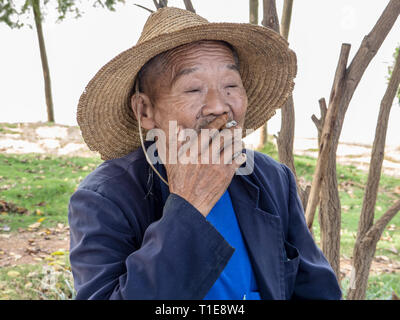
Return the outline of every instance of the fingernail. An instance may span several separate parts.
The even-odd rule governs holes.
[[[237,125],[237,122],[234,120],[231,121],[227,123],[226,123],[225,127],[228,128],[229,128],[233,127]]]

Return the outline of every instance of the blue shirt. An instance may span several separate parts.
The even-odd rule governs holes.
[[[235,251],[228,263],[204,299],[207,300],[260,300],[260,295],[256,283],[255,278],[247,251],[236,217],[228,190],[222,196],[207,216],[206,218],[219,232],[231,246],[235,248]]]

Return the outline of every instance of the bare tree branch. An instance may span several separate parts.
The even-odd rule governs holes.
[[[286,39],[288,39],[289,32],[291,19],[293,3],[293,0],[285,0],[283,6],[282,16],[280,30],[281,28],[281,35]]]
[[[51,85],[50,72],[47,55],[44,38],[42,24],[42,15],[40,5],[40,0],[32,0],[31,4],[33,9],[34,17],[40,52],[40,56],[41,58],[43,75],[45,87],[45,95],[47,111],[47,116],[48,122],[55,122],[54,113],[54,109],[53,102]]]
[[[295,115],[294,110],[294,105],[292,96],[290,96],[288,100],[281,109],[281,129],[277,137],[279,161],[288,166],[297,178],[294,162],[293,152],[294,138],[294,119]],[[280,31],[279,23],[277,13],[275,0],[263,0],[263,16],[262,25],[270,28],[279,33]],[[287,5],[286,9],[283,13],[283,18],[285,25],[285,29],[288,34],[290,20],[291,6]],[[300,196],[302,197],[302,191],[298,184],[297,185]]]
[[[350,279],[349,290],[347,296],[347,300],[361,300],[365,298],[366,290],[367,290],[368,278],[372,261],[376,251],[376,246],[385,227],[389,222],[400,210],[400,200],[398,200],[374,225],[356,245],[355,244],[353,255],[352,270]]]
[[[327,166],[330,148],[332,144],[332,140],[331,138],[334,128],[339,107],[340,99],[344,89],[347,61],[351,46],[348,44],[342,44],[342,46],[338,63],[331,93],[331,98],[321,136],[321,141],[319,147],[320,152],[318,157],[316,169],[314,175],[306,210],[306,219],[309,229],[311,230],[314,218],[316,208],[318,204],[320,188],[322,180],[327,170]]]
[[[324,121],[327,113],[327,108],[325,98],[321,98],[319,101],[319,105],[321,114],[321,120]]]
[[[365,193],[359,223],[357,236],[353,254],[353,264],[354,274],[347,298],[350,300],[365,298],[369,272],[374,254],[376,250],[376,246],[382,234],[384,229],[391,219],[397,214],[400,209],[400,199],[380,218],[373,224],[376,201],[384,156],[384,151],[390,111],[400,83],[400,56],[398,56],[387,88],[381,102],[380,108],[371,155],[371,161]]]
[[[378,242],[383,233],[383,232],[387,225],[391,220],[400,210],[400,200],[399,200],[387,210],[373,225],[365,235],[364,237],[364,241]]]
[[[319,119],[313,114],[311,118],[315,125],[317,129],[318,133],[318,144],[319,146],[320,142],[322,131],[324,124],[326,116],[327,110],[325,98],[321,98],[319,101],[319,103],[320,111],[321,115]]]
[[[323,251],[339,279],[340,275],[340,239],[341,209],[337,178],[336,163],[336,153],[343,124],[346,112],[353,94],[366,68],[380,47],[393,25],[399,14],[400,8],[400,0],[391,0],[385,9],[372,30],[365,38],[347,70],[345,89],[339,104],[339,109],[332,135],[332,144],[327,161],[328,161],[328,166],[321,185],[320,198],[319,214],[321,233],[321,246]],[[356,271],[362,274],[366,273],[367,277],[369,271],[364,268]],[[364,265],[369,261],[363,260]],[[354,285],[354,280],[350,283]],[[356,256],[355,251],[353,256]]]
[[[133,4],[135,5],[152,13],[155,11],[153,10],[152,10],[143,6],[138,4]]]
[[[358,236],[363,237],[366,232],[371,228],[374,218],[374,211],[381,173],[381,170],[384,157],[384,153],[387,129],[391,107],[400,83],[400,59],[398,55],[396,60],[392,75],[389,82],[387,89],[381,102],[380,110],[376,127],[375,136],[371,156],[368,178],[363,201],[359,224]]]
[[[160,9],[161,7],[157,0],[153,0],[154,6],[155,4],[156,9]]]
[[[369,34],[365,36],[360,46],[348,68],[346,83],[346,88],[340,108],[339,117],[339,124],[333,137],[335,142],[335,147],[332,151],[332,153],[336,153],[339,138],[345,115],[351,99],[367,67],[379,49],[395,22],[400,13],[400,0],[390,0],[377,22]]]
[[[157,10],[162,8],[167,7],[168,3],[168,0],[153,0],[153,2]]]
[[[191,11],[191,12],[196,13],[196,12],[192,4],[191,0],[183,0],[184,2],[184,3],[186,10]]]
[[[257,0],[249,0],[249,22],[252,24],[258,25],[258,13],[259,1]]]
[[[321,120],[319,119],[313,114],[311,117],[311,118],[318,130],[319,132],[322,126],[321,125]]]
[[[303,206],[304,212],[306,209],[308,200],[311,188],[311,185],[306,185],[305,189],[302,189],[298,183],[297,189]]]
[[[290,168],[297,178],[294,162],[293,150],[294,146],[294,135],[295,125],[294,121],[295,117],[293,97],[291,95],[285,104],[281,108],[281,129],[279,132],[277,140],[279,160]]]
[[[275,0],[263,0],[263,16],[262,25],[266,27],[268,27],[279,33],[279,26],[276,7]]]

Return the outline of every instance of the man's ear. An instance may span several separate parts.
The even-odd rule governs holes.
[[[136,117],[137,120],[140,115],[141,124],[144,129],[149,130],[155,128],[154,113],[154,107],[150,99],[147,95],[143,93],[135,94],[131,97],[131,107]]]

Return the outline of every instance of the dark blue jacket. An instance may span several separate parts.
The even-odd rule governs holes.
[[[211,224],[188,202],[176,194],[170,194],[168,188],[151,169],[145,159],[143,152],[140,148],[124,157],[104,162],[84,179],[70,200],[69,209],[70,239],[70,262],[78,299],[203,299],[228,262],[234,250]],[[247,247],[262,299],[341,299],[341,293],[335,274],[320,250],[316,245],[306,225],[303,210],[297,194],[294,176],[286,166],[261,153],[254,152],[254,172],[247,176],[235,175],[228,189],[231,196],[234,209]],[[166,178],[164,165],[157,164],[156,168]]]

